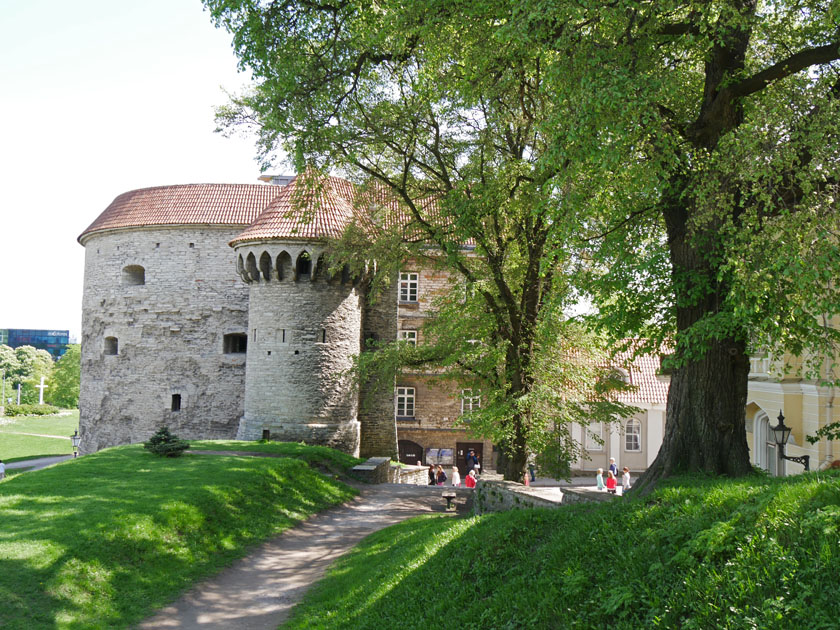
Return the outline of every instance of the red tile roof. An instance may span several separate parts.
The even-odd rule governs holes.
[[[278,186],[263,184],[189,184],[148,188],[131,191],[119,195],[105,210],[78,238],[79,242],[92,233],[105,230],[147,226],[204,224],[219,225],[249,225],[269,203],[285,189]]]
[[[660,368],[660,359],[659,355],[645,354],[631,359],[633,352],[631,348],[615,355],[611,364],[628,372],[630,379],[630,384],[636,388],[631,391],[622,392],[618,397],[620,401],[629,404],[643,403],[666,404],[669,385],[657,379],[656,375]]]
[[[316,239],[339,238],[345,229],[357,216],[354,210],[355,186],[347,180],[328,176],[313,176],[305,175],[295,177],[288,185],[281,188],[281,192],[245,230],[231,241],[231,245],[249,241],[278,238],[289,239]]]

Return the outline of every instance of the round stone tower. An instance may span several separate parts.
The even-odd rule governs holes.
[[[249,225],[282,189],[278,186],[199,184],[157,187],[131,191],[118,196],[78,239],[85,249],[80,406],[81,449],[84,454],[110,446],[146,440],[163,424],[184,438],[203,439],[234,438],[244,406],[245,352],[249,293],[239,280],[227,243]]]
[[[351,183],[335,178],[325,178],[305,186],[301,175],[288,184],[251,226],[230,242],[236,253],[236,270],[249,286],[249,311],[244,412],[236,438],[248,440],[266,438],[329,446],[358,456],[359,448],[358,396],[353,389],[348,372],[361,349],[364,297],[362,289],[347,273],[329,274],[324,256],[327,238],[338,237],[353,215]]]

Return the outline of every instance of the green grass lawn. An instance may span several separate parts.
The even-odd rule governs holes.
[[[410,520],[372,535],[337,564],[296,609],[285,629],[371,630],[399,626],[430,628],[632,630],[651,628],[674,629],[837,629],[840,606],[840,475],[815,473],[792,478],[772,479],[757,476],[737,481],[685,479],[669,484],[648,497],[601,504],[570,505],[556,510],[521,510],[465,519],[433,517]]]
[[[0,459],[7,463],[14,461],[34,458],[44,456],[73,454],[72,444],[69,437],[79,427],[79,411],[75,410],[68,415],[0,417]],[[42,437],[24,434],[32,434],[49,435],[58,437]]]
[[[347,474],[352,467],[363,462],[364,460],[330,448],[319,446],[308,446],[301,443],[287,442],[261,442],[226,440],[190,441],[191,450],[221,450],[255,452],[262,452],[302,459],[312,465],[331,472],[341,474]]]
[[[0,482],[0,627],[6,630],[126,628],[168,603],[197,580],[214,573],[258,543],[318,511],[352,497],[353,489],[319,473],[300,459],[196,456],[168,459],[156,457],[137,444],[107,450]]]

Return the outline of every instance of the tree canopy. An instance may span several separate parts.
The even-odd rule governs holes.
[[[69,344],[65,353],[58,360],[53,371],[50,387],[45,394],[46,400],[53,405],[64,408],[74,408],[78,407],[80,383],[80,369],[81,355],[80,344]]]
[[[839,335],[821,316],[840,311],[835,279],[840,271],[838,192],[839,5],[835,2],[682,1],[572,2],[418,0],[414,2],[249,2],[245,0],[204,0],[217,23],[229,29],[242,65],[254,72],[255,88],[219,111],[223,128],[254,124],[264,160],[283,147],[299,162],[368,176],[397,195],[427,242],[444,251],[446,264],[474,283],[505,347],[506,383],[514,390],[529,379],[540,326],[575,294],[568,290],[570,278],[598,306],[598,324],[617,340],[633,336],[650,340],[648,351],[669,343],[675,348],[664,445],[645,482],[684,469],[739,475],[750,470],[744,424],[750,350],[756,347],[830,353]],[[438,198],[440,213],[431,217],[421,200]],[[474,241],[478,257],[466,257],[460,244]]]

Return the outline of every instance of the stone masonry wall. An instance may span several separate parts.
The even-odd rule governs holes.
[[[328,279],[324,273],[316,273],[313,262],[313,275],[295,280],[288,271],[281,280],[272,272],[267,280],[262,273],[257,281],[250,279],[248,355],[247,359],[245,409],[237,435],[238,439],[259,439],[265,429],[274,440],[299,441],[333,447],[355,455],[359,454],[359,423],[357,419],[357,397],[351,386],[351,378],[347,373],[360,349],[363,296],[356,284],[336,278]],[[264,246],[274,262],[286,251],[294,261],[303,250],[302,242],[286,243],[274,241]],[[263,245],[236,249],[241,254],[254,250],[262,256]],[[317,252],[309,248],[313,261],[318,261]]]
[[[360,400],[359,419],[361,423],[361,457],[384,455],[396,459],[398,455],[395,416],[393,383],[383,384],[371,382],[363,384],[360,388]],[[363,328],[363,338],[384,341],[392,341],[396,339],[397,331],[397,285],[395,277],[390,285],[371,300],[366,299],[365,304]]]
[[[241,227],[195,227],[135,229],[94,234],[85,239],[85,272],[83,308],[80,408],[81,453],[89,453],[113,445],[144,441],[163,424],[184,438],[233,438],[243,410],[245,367],[245,354],[224,354],[223,335],[247,332],[247,288],[237,276],[228,241],[241,231]],[[131,285],[124,280],[123,268],[137,264],[145,269],[145,284]],[[106,336],[117,339],[117,355],[106,354]],[[173,395],[180,395],[180,410],[172,411]]]

